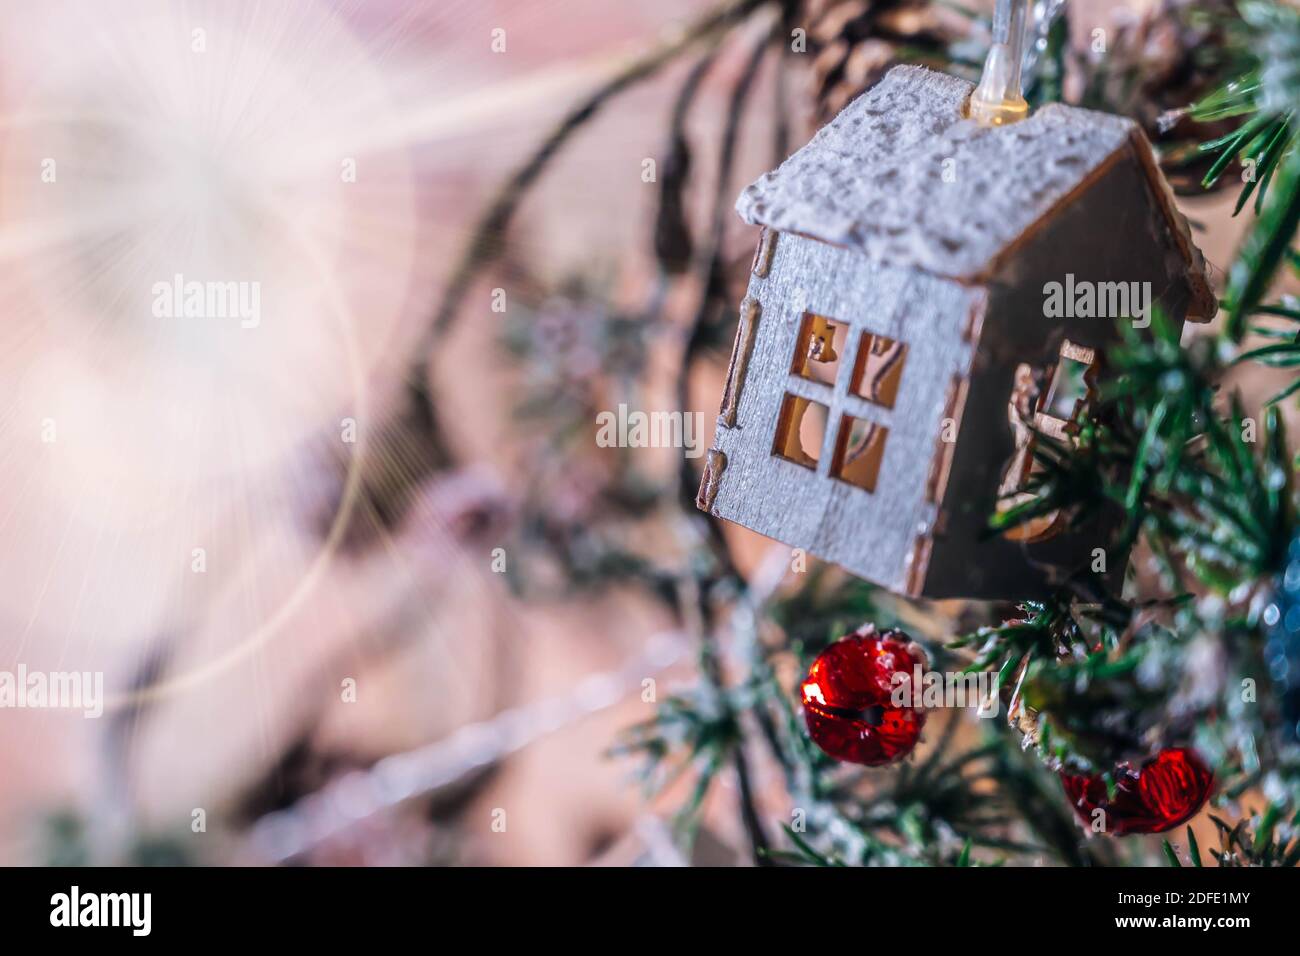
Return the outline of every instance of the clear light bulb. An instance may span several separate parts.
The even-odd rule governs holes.
[[[1016,122],[1028,115],[1028,105],[1022,94],[1021,76],[1024,54],[1027,0],[997,0],[993,23],[993,41],[987,56],[979,85],[971,96],[969,116],[983,125],[999,126]]]

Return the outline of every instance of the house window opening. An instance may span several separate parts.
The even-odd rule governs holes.
[[[868,332],[862,332],[850,386],[851,391],[870,402],[888,408],[894,407],[906,357],[907,344]]]
[[[814,313],[803,313],[791,367],[792,374],[811,380],[834,386],[838,374],[847,334],[846,325]]]
[[[1097,364],[1095,350],[1077,346],[1067,340],[1062,345],[1059,359],[1051,378],[1051,382],[1043,404],[1047,415],[1068,425],[1091,399],[1094,391]]]
[[[773,454],[808,468],[815,469],[819,459],[827,424],[829,413],[827,405],[798,396],[785,393],[778,419]]]
[[[879,478],[888,431],[886,426],[844,414],[841,418],[830,474],[835,478],[874,493]]]
[[[1076,345],[1067,340],[1062,343],[1056,364],[1042,371],[1024,362],[1017,367],[1008,412],[1015,439],[1015,449],[1000,486],[999,511],[1005,511],[1032,499],[1032,493],[1023,489],[1042,468],[1034,453],[1040,433],[1060,441],[1069,441],[1075,431],[1075,420],[1093,398],[1098,361],[1096,350]],[[1010,540],[1033,543],[1049,540],[1065,530],[1064,516],[1057,510],[1034,518],[1004,532],[1003,536]]]

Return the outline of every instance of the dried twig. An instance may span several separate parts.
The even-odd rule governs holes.
[[[753,48],[745,68],[733,88],[723,138],[710,223],[709,243],[701,260],[700,274],[702,281],[701,300],[687,333],[677,384],[679,408],[689,408],[688,384],[690,371],[706,339],[704,332],[711,314],[726,297],[723,248],[725,217],[734,166],[736,141],[747,102],[773,34],[767,32]],[[741,815],[756,865],[769,865],[769,844],[756,809],[748,765],[742,741],[734,748],[733,759],[737,776]],[[702,668],[705,677],[714,687],[724,711],[731,709],[724,691],[726,680],[716,649],[712,645],[713,615],[706,601],[700,612],[704,619],[700,632],[705,645],[702,651]],[[708,516],[706,523],[709,543],[715,556],[728,576],[740,579],[716,520]],[[688,459],[683,458],[679,472],[679,498],[688,515],[696,515],[694,504],[696,475]]]
[[[773,0],[727,0],[691,23],[667,40],[631,61],[571,110],[501,188],[482,216],[452,275],[418,353],[422,358],[422,367],[433,344],[453,323],[468,289],[479,272],[500,255],[506,230],[522,198],[570,137],[590,120],[608,101],[641,81],[651,77],[681,54],[699,43],[720,37],[727,28]]]

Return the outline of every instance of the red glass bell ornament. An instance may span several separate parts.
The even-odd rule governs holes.
[[[1114,772],[1114,797],[1108,796],[1106,781],[1103,774],[1085,775],[1060,774],[1064,788],[1081,821],[1091,827],[1096,819],[1095,810],[1102,809],[1105,832],[1115,835],[1161,833],[1186,822],[1200,810],[1213,790],[1214,774],[1194,751],[1184,748],[1165,749],[1135,771],[1128,762],[1118,765]]]
[[[805,718],[811,739],[831,757],[846,762],[872,766],[886,765],[908,754],[917,743],[925,720],[925,712],[913,698],[912,687],[915,668],[925,668],[925,652],[902,631],[892,630],[879,633],[870,625],[829,645],[815,660],[800,688]]]

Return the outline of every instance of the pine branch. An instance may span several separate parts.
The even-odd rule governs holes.
[[[1233,342],[1239,342],[1245,334],[1247,317],[1259,307],[1280,266],[1286,261],[1300,223],[1300,131],[1295,104],[1300,101],[1300,11],[1286,4],[1266,1],[1240,3],[1244,25],[1236,51],[1243,64],[1237,76],[1187,109],[1186,113],[1201,123],[1239,117],[1242,121],[1232,133],[1201,144],[1201,151],[1218,154],[1202,183],[1205,188],[1213,187],[1235,159],[1245,167],[1244,182],[1234,213],[1240,212],[1254,193],[1257,218],[1230,269],[1226,295],[1227,318],[1223,334]]]
[[[1142,533],[1160,554],[1181,556],[1182,564],[1202,582],[1227,594],[1240,582],[1276,573],[1294,530],[1290,467],[1282,422],[1274,409],[1266,409],[1261,424],[1246,416],[1237,397],[1232,397],[1226,418],[1218,408],[1217,383],[1225,370],[1211,341],[1203,338],[1182,349],[1174,328],[1157,315],[1148,338],[1124,325],[1122,343],[1110,352],[1108,377],[1100,383],[1098,404],[1077,419],[1078,433],[1072,445],[1041,435],[1035,452],[1040,471],[1027,484],[1030,500],[990,519],[996,531],[1063,508],[1076,526],[1104,508],[1122,507],[1126,520],[1124,531],[1110,551],[1126,553]]]

